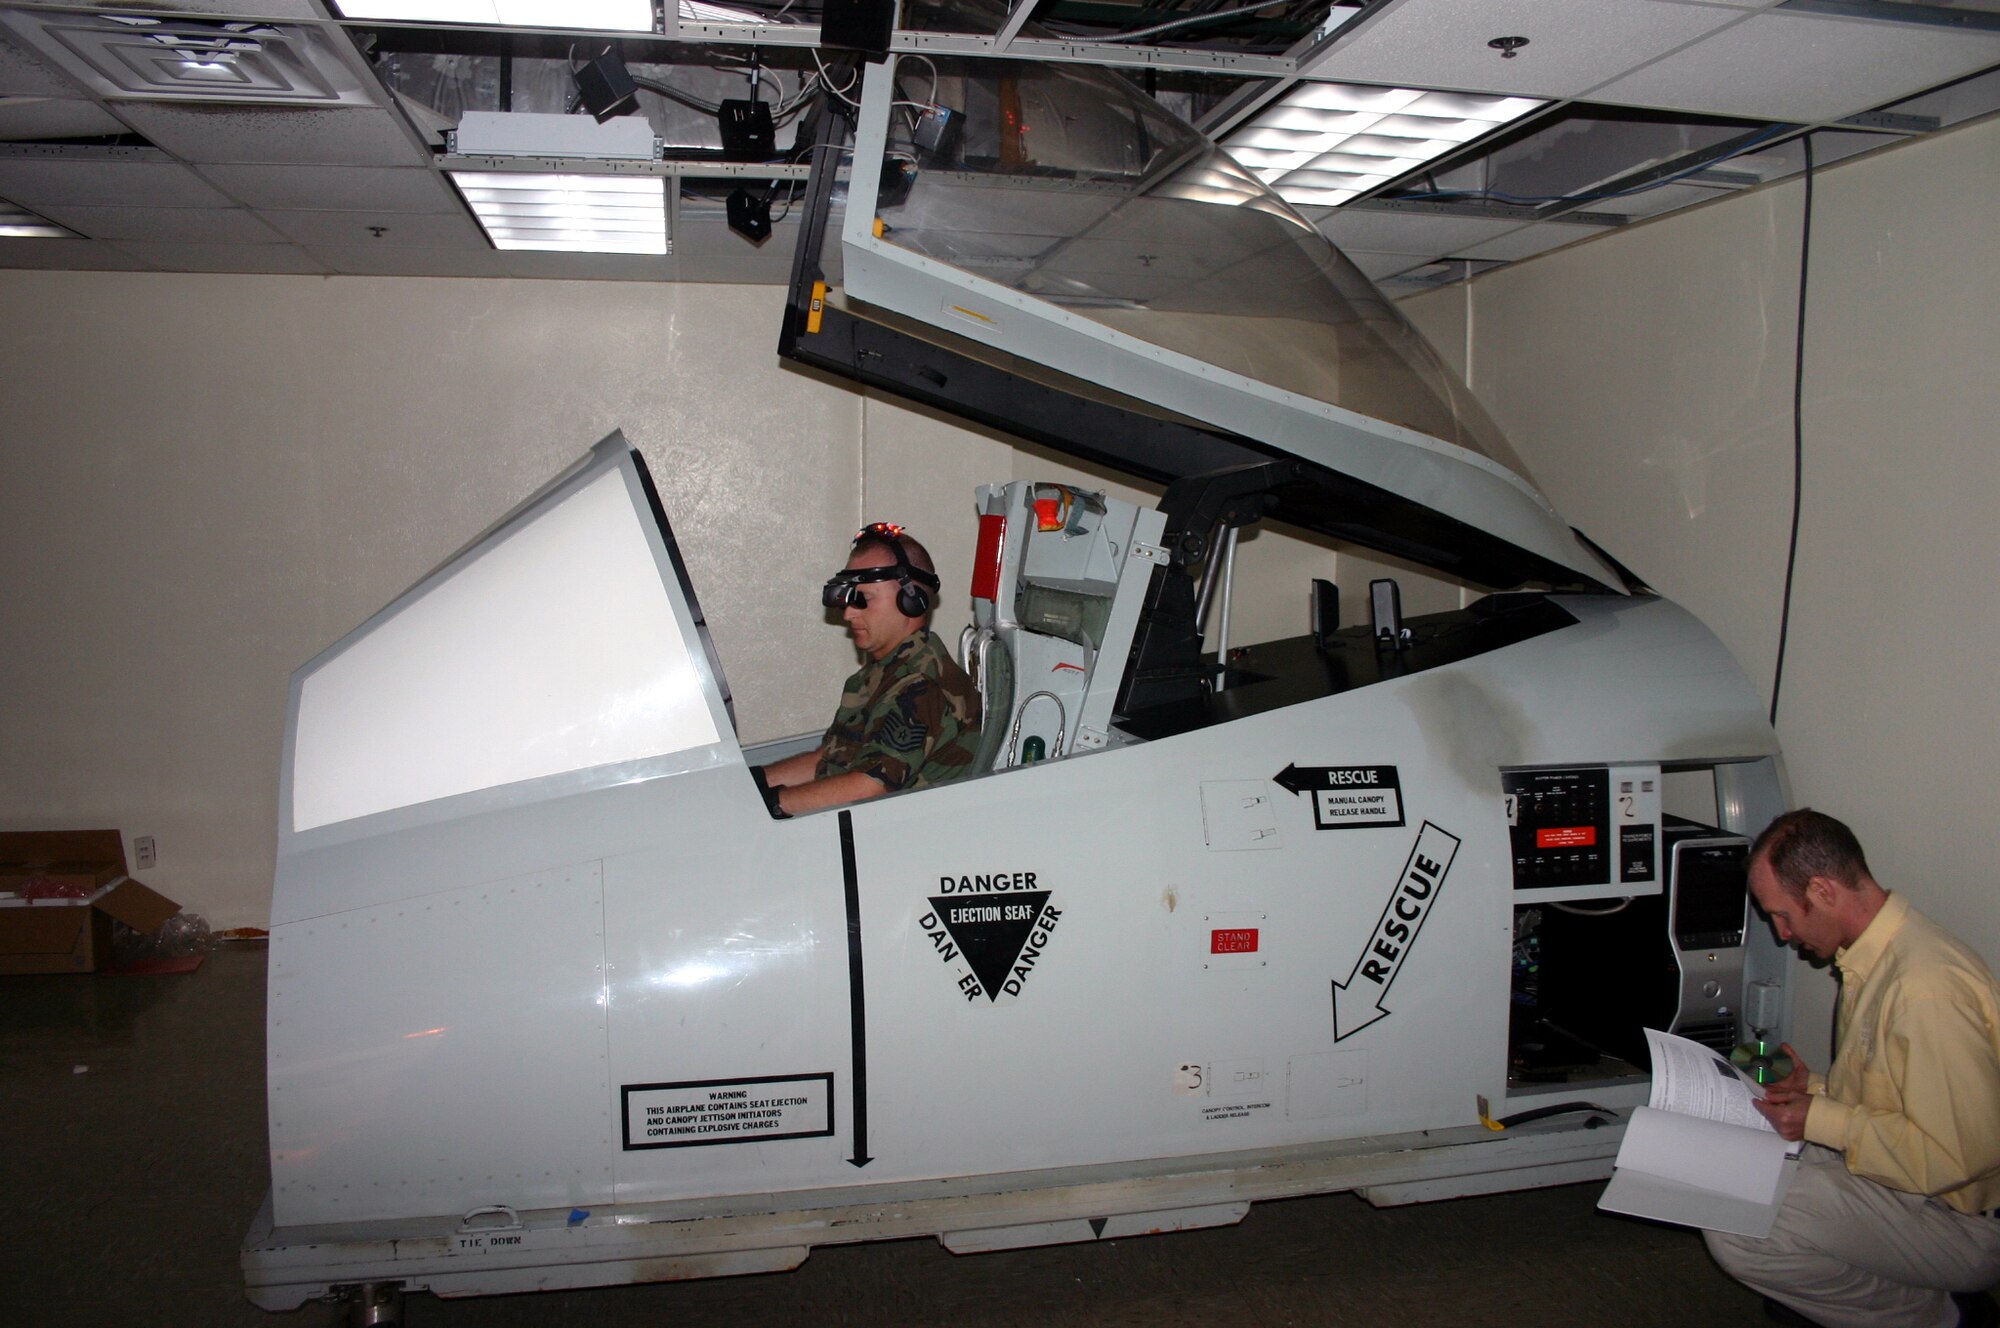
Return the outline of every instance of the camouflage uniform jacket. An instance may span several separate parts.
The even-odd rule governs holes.
[[[835,719],[823,738],[817,770],[818,778],[858,771],[871,775],[892,792],[946,782],[970,771],[975,756],[981,711],[979,693],[933,633],[922,628],[882,660],[871,661],[847,681]]]

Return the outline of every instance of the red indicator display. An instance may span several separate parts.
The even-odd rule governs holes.
[[[971,593],[975,599],[993,600],[999,591],[1005,531],[1005,516],[983,514],[979,517],[978,538],[974,559]]]
[[[1538,828],[1535,833],[1537,849],[1588,847],[1597,845],[1597,832],[1595,826],[1574,826],[1572,827]]]
[[[1211,931],[1211,954],[1236,954],[1257,952],[1259,948],[1259,928],[1239,928],[1235,929],[1215,929]]]

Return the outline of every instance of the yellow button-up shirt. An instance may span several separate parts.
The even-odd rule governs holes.
[[[1850,1172],[1900,1191],[1938,1197],[1962,1213],[1977,1213],[2000,1206],[2000,987],[1980,957],[1910,906],[1900,894],[1893,894],[1859,938],[1834,956],[1842,975],[1837,1049],[1827,1076],[1813,1075],[1804,1132],[1809,1141],[1842,1151]]]

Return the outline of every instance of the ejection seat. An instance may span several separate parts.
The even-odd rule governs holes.
[[[974,771],[1000,770],[1106,747],[1112,711],[1151,572],[1167,560],[1159,541],[1165,522],[1164,513],[1067,485],[1019,481],[978,488],[979,536],[973,574],[973,620],[960,639],[960,656],[982,695],[982,727]]]

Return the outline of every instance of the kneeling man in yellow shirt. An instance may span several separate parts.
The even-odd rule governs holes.
[[[1811,1074],[1794,1052],[1794,1070],[1757,1106],[1785,1139],[1808,1141],[1774,1228],[1764,1240],[1708,1231],[1707,1247],[1724,1270],[1764,1295],[1773,1318],[1855,1328],[1989,1328],[1996,1308],[1986,1289],[2000,1282],[2000,986],[1979,956],[1875,880],[1852,830],[1832,817],[1803,808],[1778,817],[1758,838],[1750,853],[1749,890],[1782,939],[1839,967],[1841,982],[1834,1060],[1826,1075]]]

